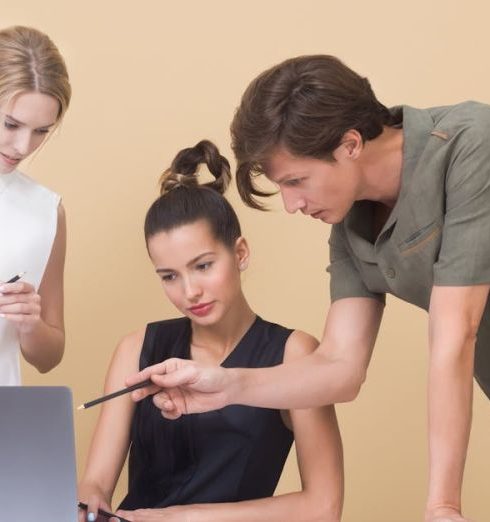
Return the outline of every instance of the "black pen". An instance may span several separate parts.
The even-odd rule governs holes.
[[[26,272],[23,272],[16,275],[7,281],[5,282],[8,283],[13,283],[17,281],[24,276]]]
[[[146,380],[141,382],[101,397],[88,402],[78,406],[78,410],[90,408],[91,407],[105,401],[133,391],[153,384],[150,378]]]
[[[98,510],[98,515],[101,515],[109,519],[109,518],[113,517],[117,519],[120,522],[130,522],[128,520],[106,511],[100,508]],[[88,509],[88,505],[87,504],[82,502],[78,502],[78,507],[81,509],[86,511]]]

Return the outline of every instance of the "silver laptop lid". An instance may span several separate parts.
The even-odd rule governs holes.
[[[73,409],[71,391],[64,387],[0,387],[0,507],[1,519],[10,522],[24,522],[28,521],[45,522],[77,522],[77,499],[75,454],[73,424]]]

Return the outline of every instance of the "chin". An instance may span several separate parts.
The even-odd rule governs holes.
[[[341,219],[337,219],[330,217],[326,217],[328,218],[323,218],[320,220],[326,224],[332,225],[340,223],[343,220]]]
[[[12,167],[0,166],[0,175],[4,174],[8,174],[14,171],[15,169],[15,167],[13,165]]]

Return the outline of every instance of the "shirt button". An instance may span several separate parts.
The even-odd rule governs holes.
[[[396,274],[395,270],[392,268],[388,268],[386,271],[386,276],[391,279],[395,278]]]

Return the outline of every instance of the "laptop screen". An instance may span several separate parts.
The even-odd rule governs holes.
[[[73,409],[71,391],[64,387],[13,387],[0,387],[0,510],[2,520],[13,522],[24,522],[30,520],[38,522],[78,522],[75,454],[73,424]]]

